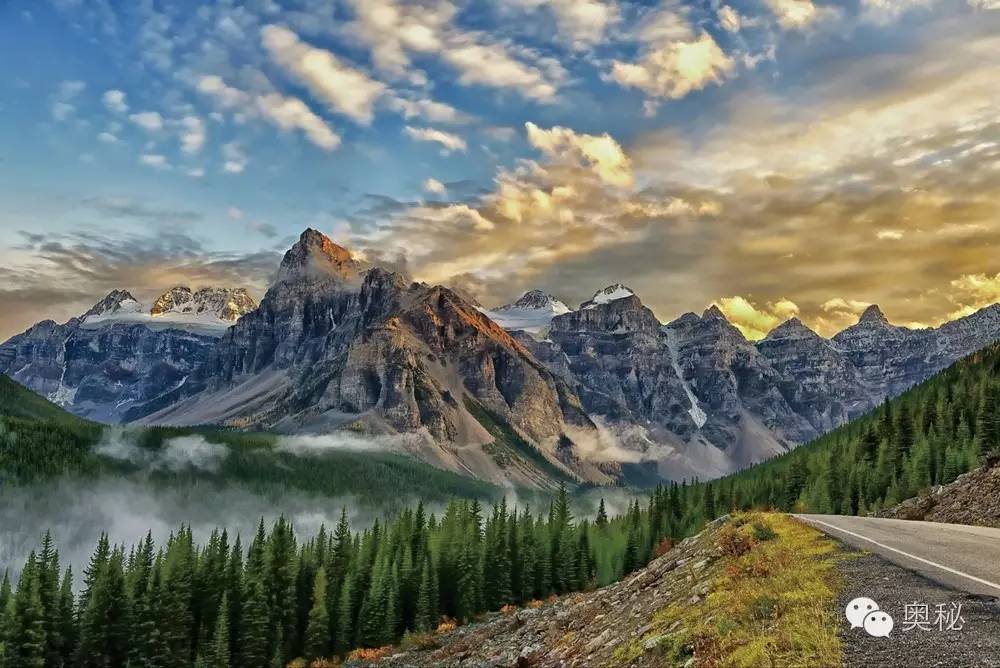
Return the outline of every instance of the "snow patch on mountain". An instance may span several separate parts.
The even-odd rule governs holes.
[[[521,296],[517,301],[491,310],[480,308],[479,310],[501,327],[509,331],[523,331],[533,335],[539,335],[548,327],[555,316],[568,313],[572,310],[567,305],[548,294],[538,290],[532,290]]]
[[[184,286],[169,289],[155,301],[151,309],[147,310],[125,290],[117,290],[111,293],[82,316],[81,325],[84,329],[95,329],[112,323],[141,324],[154,330],[179,329],[194,333],[219,337],[242,316],[256,309],[257,304],[243,288],[204,288],[195,292]]]
[[[664,327],[662,331],[666,334],[666,339],[669,355],[670,353],[671,363],[678,378],[681,382],[686,395],[691,405],[688,412],[698,429],[701,429],[706,423],[708,418],[707,413],[700,407],[697,396],[694,393],[685,377],[679,361],[676,338],[676,333],[668,327]]]
[[[617,283],[596,292],[591,299],[581,305],[581,309],[593,309],[600,305],[607,304],[614,301],[634,296],[634,291],[620,283]]]

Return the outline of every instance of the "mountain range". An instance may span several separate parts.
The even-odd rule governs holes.
[[[209,424],[292,433],[322,433],[344,428],[377,436],[404,433],[412,455],[438,466],[491,481],[542,487],[561,479],[609,484],[639,473],[673,479],[718,476],[788,450],[862,414],[1000,336],[1000,304],[934,329],[914,330],[890,324],[877,306],[868,307],[857,323],[827,340],[794,318],[778,326],[759,342],[748,341],[716,306],[663,324],[626,285],[612,284],[574,309],[541,291],[530,291],[512,304],[486,310],[449,288],[418,283],[399,273],[363,263],[319,232],[307,230],[284,256],[275,281],[258,305],[240,288],[170,289],[147,310],[128,291],[116,290],[84,314],[62,325],[46,320],[0,345],[0,371],[77,414],[100,421],[189,426]]]

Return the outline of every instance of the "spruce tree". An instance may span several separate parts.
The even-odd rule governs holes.
[[[327,594],[327,580],[325,568],[320,567],[316,573],[312,593],[313,604],[309,612],[305,634],[304,653],[307,659],[314,659],[327,656],[330,646],[330,625]]]

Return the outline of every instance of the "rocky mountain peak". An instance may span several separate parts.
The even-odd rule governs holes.
[[[142,305],[135,299],[131,293],[126,290],[115,289],[85,313],[82,317],[84,319],[90,318],[105,317],[118,313],[136,313],[143,310]]]
[[[725,315],[716,304],[712,304],[703,312],[702,319],[713,320],[728,320]]]
[[[234,322],[243,316],[257,308],[257,304],[245,289],[210,287],[200,289],[196,292],[186,286],[177,286],[167,291],[155,301],[150,311],[150,316],[159,318],[177,315],[194,316],[230,322]]]
[[[513,304],[505,304],[495,310],[500,311],[527,310],[536,311],[549,310],[556,314],[569,313],[570,308],[560,301],[548,293],[541,290],[530,290],[522,295]]]
[[[309,228],[302,233],[298,241],[286,252],[280,265],[277,277],[278,282],[303,279],[336,277],[347,279],[356,276],[361,268],[360,264],[347,249],[336,244],[326,236],[316,230]]]
[[[615,283],[595,292],[591,299],[581,304],[580,309],[591,309],[597,306],[610,303],[618,300],[636,296],[634,291],[620,283]]]
[[[796,317],[792,317],[771,330],[767,335],[764,340],[769,341],[780,339],[794,339],[819,337],[816,333],[802,322]]]
[[[872,304],[864,310],[859,319],[858,323],[881,324],[887,325],[890,324],[880,307],[876,304]]]

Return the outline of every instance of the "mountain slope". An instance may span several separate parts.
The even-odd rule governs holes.
[[[942,372],[869,413],[789,453],[712,483],[715,494],[730,506],[740,508],[774,508],[818,513],[863,514],[882,509],[951,481],[959,475],[978,466],[981,456],[995,458],[1000,449],[1000,343],[995,343],[959,361]]]
[[[233,326],[183,387],[128,416],[150,424],[189,425],[212,423],[241,427],[265,427],[290,432],[348,428],[373,434],[421,432],[429,437],[413,444],[415,454],[439,466],[490,480],[507,480],[532,486],[551,484],[551,478],[523,457],[489,451],[496,439],[466,406],[469,398],[516,431],[566,476],[608,483],[610,476],[574,456],[572,434],[589,434],[594,428],[571,389],[534,359],[521,344],[455,293],[444,288],[408,282],[402,275],[360,265],[348,252],[314,230],[307,230],[285,255],[276,280],[257,309]]]
[[[63,423],[73,425],[80,425],[86,422],[75,416],[41,396],[31,391],[4,375],[0,375],[0,415],[9,417],[54,423]]]

